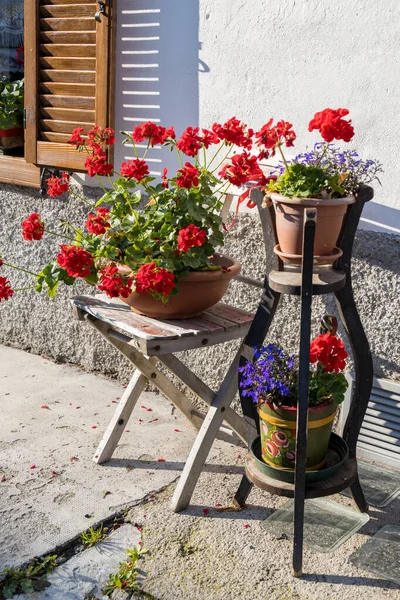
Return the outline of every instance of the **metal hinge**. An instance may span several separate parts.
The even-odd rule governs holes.
[[[105,7],[106,5],[104,1],[102,0],[98,0],[99,7],[99,11],[95,13],[95,19],[97,22],[101,22],[101,15],[105,15]]]
[[[23,129],[26,129],[26,108],[24,108],[23,111]]]

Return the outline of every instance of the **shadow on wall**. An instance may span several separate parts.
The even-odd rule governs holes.
[[[199,110],[198,71],[206,69],[205,64],[199,65],[199,43],[198,39],[199,19],[199,7],[198,0],[170,0],[166,3],[159,0],[118,0],[116,59],[115,119],[115,131],[132,131],[135,125],[150,120],[167,127],[174,125],[178,136],[188,125],[197,126],[199,118]],[[164,165],[172,170],[177,169],[176,157],[167,150],[156,147],[150,150],[146,158],[152,174],[160,175]],[[134,158],[132,146],[121,146],[123,135],[117,137],[115,164],[117,168],[124,161]]]

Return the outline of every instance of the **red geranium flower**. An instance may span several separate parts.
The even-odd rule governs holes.
[[[9,281],[6,277],[1,277],[0,275],[0,302],[2,301],[1,300],[10,298],[14,293],[14,292],[11,287],[11,285]]]
[[[233,185],[240,186],[249,181],[260,181],[263,183],[264,174],[258,164],[256,156],[251,156],[245,150],[242,154],[238,154],[231,157],[231,163],[223,166],[219,174],[221,178],[229,180]]]
[[[189,189],[192,187],[196,187],[199,183],[198,174],[199,176],[199,170],[190,163],[186,162],[184,167],[178,171],[178,176],[176,179],[176,183],[179,187],[183,187]]]
[[[354,129],[351,124],[351,121],[347,121],[341,118],[349,114],[349,110],[340,108],[336,109],[327,108],[322,111],[315,114],[308,127],[309,131],[313,131],[315,129],[319,130],[322,137],[328,143],[333,141],[333,139],[349,142],[354,135]]]
[[[120,296],[126,299],[132,292],[133,279],[130,277],[126,277],[120,274],[116,266],[110,266],[100,270],[100,281],[98,288],[106,293],[111,298]]]
[[[157,266],[155,262],[152,262],[141,266],[136,276],[136,281],[135,288],[137,293],[148,294],[154,292],[167,297],[171,291],[175,288],[175,279],[174,274],[163,268]]]
[[[296,133],[291,129],[293,125],[282,120],[278,122],[274,127],[272,118],[254,135],[257,139],[257,145],[264,146],[258,158],[267,158],[275,155],[275,148],[280,144],[284,143],[288,147],[293,146],[293,143],[296,138]]]
[[[85,162],[84,165],[87,170],[89,176],[92,177],[96,175],[104,176],[112,174],[113,170],[113,164],[107,163],[107,157],[106,153],[102,150],[98,148],[98,152],[88,157]]]
[[[176,144],[177,148],[185,154],[189,156],[193,157],[197,155],[198,151],[201,147],[201,139],[198,133],[200,128],[187,127]]]
[[[143,160],[137,158],[121,164],[121,176],[133,179],[140,181],[144,179],[150,172],[147,163]]]
[[[165,127],[159,126],[155,123],[149,121],[140,125],[139,125],[134,128],[132,136],[133,140],[137,143],[143,142],[144,140],[148,140],[151,146],[153,147],[158,144],[163,144],[168,138],[175,139],[175,132],[173,127],[166,129]]]
[[[50,197],[58,197],[69,190],[69,185],[70,177],[68,173],[62,173],[62,176],[60,177],[51,176],[47,181],[47,192]]]
[[[43,236],[45,224],[41,219],[40,214],[36,212],[29,215],[22,223],[22,235],[25,240],[29,241],[36,240],[40,240]]]
[[[75,145],[77,149],[84,144],[85,144],[85,139],[81,137],[81,133],[84,131],[84,127],[78,127],[73,129],[71,137],[68,141],[67,143],[70,144]]]
[[[201,141],[205,148],[208,149],[210,145],[214,144],[218,144],[220,140],[217,134],[213,132],[206,129],[202,129],[203,135],[201,139]]]
[[[100,235],[105,233],[107,228],[111,226],[109,221],[110,213],[108,209],[104,207],[96,207],[96,213],[92,213],[88,214],[88,219],[86,222],[86,227],[90,234]]]
[[[345,368],[346,364],[345,360],[348,356],[342,340],[333,335],[329,332],[321,334],[310,343],[310,362],[314,363],[318,361],[323,367],[325,372],[335,372],[337,373]]]
[[[191,247],[197,246],[201,246],[206,242],[207,232],[203,229],[201,229],[193,224],[190,224],[189,226],[180,230],[178,234],[178,249],[183,252],[187,252]]]
[[[60,266],[67,271],[68,275],[72,277],[86,277],[90,275],[92,264],[93,266],[93,258],[89,252],[79,246],[67,245],[62,244],[60,247],[61,251],[57,257],[57,261]]]
[[[243,147],[250,150],[252,146],[252,137],[255,132],[251,129],[246,130],[247,126],[235,117],[231,117],[223,126],[215,122],[212,126],[212,131],[217,134],[220,140],[224,140],[228,143]]]

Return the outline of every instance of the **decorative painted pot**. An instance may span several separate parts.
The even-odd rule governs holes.
[[[314,246],[314,254],[320,257],[332,255],[341,230],[348,205],[355,202],[355,197],[351,195],[343,198],[325,199],[299,198],[289,198],[276,193],[271,193],[270,196],[275,208],[277,234],[281,253],[285,255],[302,256],[304,213],[306,208],[317,207],[317,217]]]
[[[179,280],[179,293],[169,298],[168,302],[164,304],[161,300],[154,299],[150,294],[144,294],[133,293],[127,298],[121,298],[122,301],[129,305],[134,312],[158,319],[178,319],[195,317],[221,300],[228,288],[231,279],[240,273],[241,269],[240,263],[234,259],[224,255],[215,254],[213,258],[213,263],[218,266],[224,267],[228,270],[198,271],[192,271],[186,276]],[[132,271],[128,266],[120,266],[119,271],[126,274]]]
[[[297,407],[282,407],[276,408],[269,404],[263,404],[259,410],[260,423],[261,455],[264,462],[276,468],[294,470],[296,454],[296,429]],[[334,418],[338,407],[334,401],[327,401],[317,406],[309,407],[308,422],[307,457],[306,470],[317,470],[323,467],[325,463]]]

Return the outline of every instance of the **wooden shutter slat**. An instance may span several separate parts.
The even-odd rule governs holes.
[[[92,30],[96,29],[96,22],[93,17],[88,18],[84,17],[82,18],[66,18],[62,19],[56,18],[46,18],[40,19],[40,26],[41,30],[46,31],[68,31],[72,32],[79,31],[85,31]]]
[[[39,46],[39,50],[43,56],[44,55],[56,57],[96,57],[96,45],[86,44],[42,44]]]
[[[112,0],[106,0],[106,11],[99,22],[95,21],[94,16],[99,7],[97,0],[25,0],[25,22],[31,24],[26,51],[28,58],[29,69],[34,66],[33,72],[37,74],[37,82],[31,89],[31,97],[36,99],[34,110],[27,110],[27,140],[33,135],[35,142],[29,145],[30,160],[39,165],[53,166],[70,170],[83,170],[85,156],[67,143],[74,128],[82,126],[85,134],[95,123],[101,127],[109,126],[111,92],[110,87],[111,78],[109,60],[111,41]],[[35,102],[27,100],[27,107]]]
[[[92,126],[92,123],[84,123],[79,120],[74,122],[63,121],[59,121],[51,119],[44,119],[39,122],[42,132],[46,132],[63,133],[71,135],[72,132],[75,127],[83,127],[84,129],[83,133],[87,134],[87,133]]]
[[[71,42],[71,32],[65,31],[45,31],[40,33],[40,42],[43,43],[67,44]],[[74,39],[76,40],[76,43],[83,44],[96,44],[96,31],[80,31],[75,33]]]
[[[40,91],[44,94],[49,94],[69,96],[81,96],[88,97],[95,96],[95,84],[83,84],[52,82],[41,82],[40,85]]]
[[[40,78],[42,82],[52,82],[75,83],[84,83],[95,84],[95,71],[60,71],[53,69],[49,69],[47,70],[40,70]]]
[[[43,106],[47,107],[62,108],[71,108],[87,110],[95,110],[95,97],[65,96],[55,96],[50,94],[41,96],[41,101]]]
[[[40,57],[40,65],[47,69],[66,70],[68,71],[73,70],[84,70],[95,71],[96,67],[96,59],[90,59],[67,57],[69,58],[61,57]]]
[[[93,18],[96,11],[96,7],[91,4],[73,4],[67,5],[57,4],[55,5],[45,5],[40,7],[40,14],[42,17],[63,18],[71,18],[76,16],[80,17],[85,16],[90,16]]]
[[[52,119],[60,121],[71,121],[77,123],[78,121],[82,121],[86,123],[93,123],[95,119],[95,111],[78,109],[66,108],[40,107],[40,116],[45,119]]]
[[[98,0],[47,0],[44,5],[67,5],[92,4],[96,4]]]

